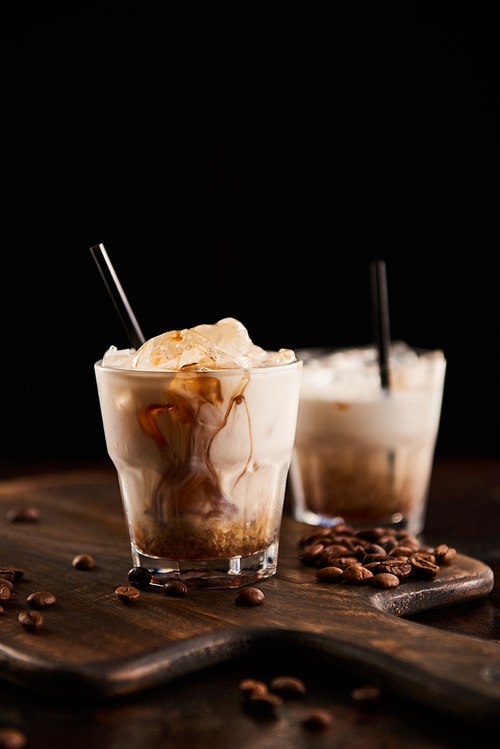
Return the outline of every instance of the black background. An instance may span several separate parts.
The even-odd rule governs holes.
[[[498,60],[494,4],[426,3],[340,3],[279,9],[267,4],[191,4],[180,11],[161,3],[77,2],[2,5],[3,104],[2,175],[2,461],[101,459],[105,450],[92,365],[110,345],[129,345],[90,254],[89,246],[103,241],[146,336],[231,316],[241,319],[255,342],[267,348],[366,344],[372,340],[368,264],[374,256],[386,259],[392,335],[415,346],[443,348],[449,362],[438,450],[443,455],[498,455]]]

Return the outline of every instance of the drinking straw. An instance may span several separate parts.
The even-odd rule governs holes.
[[[372,310],[375,336],[377,347],[381,384],[383,390],[388,391],[390,386],[389,377],[390,335],[389,313],[387,287],[386,266],[384,260],[374,260],[371,264],[371,278]]]
[[[92,254],[116,309],[129,338],[132,347],[137,349],[145,342],[145,338],[142,332],[110,260],[103,244],[101,243],[90,248]]]

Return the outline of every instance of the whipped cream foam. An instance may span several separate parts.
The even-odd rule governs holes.
[[[132,349],[118,350],[112,346],[103,357],[103,366],[113,368],[149,371],[212,371],[232,369],[249,369],[284,365],[296,361],[295,352],[289,349],[281,349],[277,351],[267,351],[253,343],[244,324],[233,318],[225,318],[214,324],[203,324],[187,329],[169,331],[148,340],[136,351]]]

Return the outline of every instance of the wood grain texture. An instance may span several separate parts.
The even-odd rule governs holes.
[[[133,693],[248,653],[258,645],[289,644],[290,648],[307,648],[312,654],[379,681],[416,700],[450,712],[484,720],[500,714],[500,644],[435,630],[400,618],[406,615],[487,595],[494,583],[491,569],[478,560],[459,554],[451,567],[441,569],[439,576],[430,583],[407,582],[392,591],[376,591],[370,588],[318,583],[314,569],[304,567],[298,560],[298,540],[305,528],[286,515],[284,519],[277,576],[257,584],[266,595],[263,606],[241,608],[234,605],[234,590],[192,590],[185,599],[167,598],[160,589],[145,590],[135,604],[123,605],[113,593],[118,585],[126,584],[131,558],[115,474],[110,471],[50,475],[0,483],[0,564],[24,569],[24,578],[15,584],[16,595],[4,604],[5,612],[0,618],[0,675],[5,679],[36,690],[64,693],[83,689],[89,696],[108,696]],[[44,611],[44,626],[36,634],[25,631],[16,618],[26,606],[26,597],[35,590],[51,590],[57,597],[56,605]],[[11,507],[36,507],[41,515],[36,523],[11,523],[4,518]],[[78,553],[92,554],[96,563],[91,571],[74,570],[71,560]]]

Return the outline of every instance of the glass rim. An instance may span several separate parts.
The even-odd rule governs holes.
[[[339,347],[321,347],[301,348],[297,349],[297,356],[306,364],[322,360],[331,354],[347,352],[354,350],[362,350],[374,348],[368,344],[367,346]],[[442,364],[447,365],[447,358],[442,348],[432,348],[412,347],[412,351],[416,354],[418,360],[425,358],[427,362],[435,364]],[[390,371],[409,365],[405,362],[398,361],[394,363],[390,362],[388,367]],[[360,371],[359,367],[351,365],[342,369],[342,372]],[[376,358],[368,366],[376,366],[378,362]],[[430,354],[442,354],[442,356],[427,356]]]
[[[141,375],[159,377],[180,375],[190,377],[194,376],[217,377],[221,376],[226,377],[237,374],[269,372],[279,372],[293,368],[300,368],[303,364],[302,359],[298,358],[291,362],[270,366],[248,367],[238,367],[225,369],[211,370],[183,370],[159,369],[155,370],[143,369],[133,369],[122,367],[105,366],[101,357],[94,365],[95,370],[113,373],[129,374],[134,377]]]

